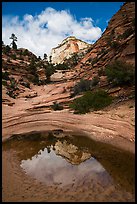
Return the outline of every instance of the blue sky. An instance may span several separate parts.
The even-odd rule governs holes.
[[[9,38],[6,39],[7,34],[9,37],[10,32],[14,32],[18,38],[18,47],[25,47],[25,46],[36,54],[42,56],[42,53],[45,52],[49,54],[52,47],[56,47],[63,39],[69,35],[75,35],[76,37],[89,43],[94,43],[101,35],[101,34],[107,26],[108,22],[111,18],[120,8],[124,2],[2,2],[2,23],[3,21],[2,30],[2,37],[5,44],[9,44]],[[35,51],[39,49],[38,46],[41,42],[41,51]],[[38,25],[38,19],[42,19],[41,20]],[[22,41],[21,39],[24,35],[24,40]],[[42,41],[44,35],[46,39]],[[50,43],[48,42],[50,38]],[[36,36],[36,38],[33,37]],[[34,41],[37,40],[37,42]]]

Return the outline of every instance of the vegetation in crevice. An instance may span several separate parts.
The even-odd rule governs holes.
[[[51,107],[54,111],[59,110],[63,110],[63,106],[59,103],[55,102],[54,101],[52,106],[51,104]]]
[[[135,71],[133,66],[132,65],[119,60],[115,60],[115,61],[106,66],[105,71],[107,78],[108,82],[111,82],[114,86],[123,85],[129,86],[134,85],[135,81]]]
[[[92,110],[94,111],[95,110],[99,110],[111,104],[113,98],[106,93],[105,91],[101,90],[97,90],[94,92],[88,91],[81,97],[76,99],[70,104],[70,108],[74,109],[76,111],[73,113],[78,113],[83,114],[88,112]]]

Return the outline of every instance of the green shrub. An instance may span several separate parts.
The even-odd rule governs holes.
[[[45,70],[45,72],[47,80],[45,81],[50,82],[50,78],[53,73],[54,75],[55,70],[54,66],[51,64],[46,65],[44,66]]]
[[[3,80],[2,79],[2,84],[3,86],[7,86],[7,81]]]
[[[13,89],[15,88],[16,82],[14,78],[11,78],[10,81],[10,88],[14,88]]]
[[[78,95],[79,94],[83,92],[85,92],[91,90],[91,88],[97,85],[99,81],[99,76],[98,78],[97,76],[92,79],[93,80],[81,79],[78,83],[77,82],[73,88],[73,92],[72,96]]]
[[[14,60],[16,60],[16,55],[14,54],[10,56],[12,57],[11,58]]]
[[[20,50],[19,55],[22,56],[23,52],[24,51]]]
[[[85,93],[82,97],[75,99],[71,105],[70,103],[70,108],[74,109],[75,111],[75,113],[81,113],[81,114],[89,112],[91,110],[98,110],[103,108],[111,104],[112,101],[112,97],[108,95],[105,91],[101,90],[97,90],[99,91],[93,92],[89,91]]]
[[[7,45],[7,46],[3,48],[3,53],[8,55],[11,49],[9,45]]]
[[[111,83],[115,86],[120,85],[133,85],[135,81],[135,72],[133,66],[122,61],[117,60],[112,63],[108,65],[107,65],[105,70],[108,82],[113,82]]]
[[[64,63],[60,64],[57,64],[55,67],[56,70],[65,70],[69,69],[68,65]]]
[[[51,107],[54,111],[58,110],[62,110],[63,108],[63,106],[56,102],[53,102],[53,105]]]
[[[13,90],[14,91],[19,89],[17,85],[17,83],[15,79],[14,78],[10,78],[10,84],[9,88]]]
[[[30,63],[28,67],[28,70],[31,75],[34,75],[30,78],[31,82],[32,82],[37,85],[39,84],[39,77],[37,73],[37,66],[34,58],[32,58]]]
[[[41,57],[39,55],[37,59],[38,59],[39,62],[41,59]]]
[[[15,99],[16,97],[13,91],[14,90],[8,90],[10,91],[6,92],[9,96]]]
[[[9,80],[9,74],[6,70],[5,72],[2,72],[2,79]]]
[[[99,82],[99,78],[100,77],[96,76],[92,79],[92,86],[96,86]]]
[[[22,54],[25,55],[23,56],[29,55],[29,51],[26,49],[25,49]]]
[[[92,85],[92,81],[91,80],[81,79],[73,88],[73,92],[74,96],[82,92],[84,92],[90,90]]]
[[[126,39],[126,38],[130,36],[133,32],[132,28],[127,29],[122,35],[122,38]]]
[[[124,39],[128,38],[132,33],[133,35],[134,29],[130,28],[128,29],[122,34],[118,36],[118,39]]]
[[[116,41],[112,41],[110,46],[112,46],[110,47],[116,49],[120,47],[120,43]]]
[[[38,85],[39,85],[39,78],[37,74],[33,75],[31,82],[32,81],[33,82],[33,84]]]

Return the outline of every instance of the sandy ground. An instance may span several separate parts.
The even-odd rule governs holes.
[[[59,102],[63,100],[69,101],[69,91],[64,93],[64,89],[61,84],[59,85],[51,85],[39,87],[33,86],[31,91],[27,91],[20,96],[20,98],[10,101],[16,103],[11,106],[5,103],[2,106],[2,140],[9,138],[12,134],[16,134],[34,131],[39,131],[61,129],[66,131],[83,132],[93,139],[109,143],[134,153],[135,151],[135,105],[133,100],[127,101],[101,111],[92,112],[84,115],[79,115],[73,114],[73,112],[67,109],[67,108],[61,111],[53,111],[48,106],[52,104],[55,100]],[[20,169],[18,161],[14,152],[3,152],[2,156],[3,180],[3,201],[92,201],[92,199],[96,201],[108,201],[108,198],[113,201],[122,201],[124,196],[118,197],[114,192],[114,187],[111,186],[106,189],[100,186],[96,187],[97,191],[93,194],[94,188],[94,183],[90,182],[91,186],[82,184],[78,189],[70,188],[69,189],[65,188],[62,189],[57,187],[47,187],[35,180],[27,177],[21,169]],[[37,96],[33,98],[25,98],[25,95],[34,93],[37,92]],[[134,200],[130,194],[127,200]],[[65,90],[67,85],[64,84]],[[6,95],[2,96],[6,98]]]

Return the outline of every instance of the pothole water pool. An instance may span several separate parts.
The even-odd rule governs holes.
[[[58,130],[57,131],[41,132],[18,135],[12,136],[10,139],[3,143],[3,152],[13,151],[16,155],[18,159],[20,168],[28,178],[34,179],[47,187],[57,187],[63,190],[68,188],[68,191],[80,192],[78,191],[86,188],[86,190],[88,201],[134,201],[134,155],[104,143],[94,141],[85,136],[80,136],[62,132],[64,131]],[[81,197],[78,198],[79,194],[75,193],[72,198],[77,198],[77,201],[81,201]]]

